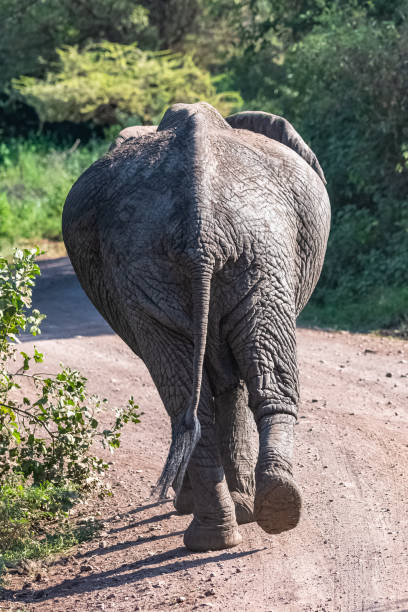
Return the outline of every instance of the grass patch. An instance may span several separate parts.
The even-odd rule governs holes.
[[[13,479],[0,488],[0,576],[8,568],[16,567],[24,561],[37,560],[70,548],[84,541],[91,539],[99,530],[101,525],[96,521],[88,521],[74,526],[69,517],[69,512],[73,506],[79,499],[79,495],[75,489],[60,488],[49,483],[38,486],[29,485],[22,479]]]
[[[312,299],[301,314],[298,320],[300,326],[313,326],[363,332],[386,330],[392,335],[408,338],[408,287],[377,287],[370,289],[361,297],[344,297],[334,290],[326,289],[321,299]]]
[[[82,172],[107,151],[108,145],[104,142],[91,142],[84,146],[62,148],[44,137],[36,137],[30,140],[15,139],[0,144],[0,246],[4,250],[9,245],[19,244],[28,240],[32,243],[38,239],[61,240],[61,214],[65,199],[72,185]]]
[[[0,579],[3,572],[8,568],[13,568],[18,566],[24,561],[32,561],[42,559],[54,554],[65,551],[83,542],[91,539],[97,534],[100,529],[100,523],[96,522],[88,522],[74,527],[68,524],[52,532],[39,537],[34,534],[28,535],[24,538],[20,538],[18,543],[0,555]]]

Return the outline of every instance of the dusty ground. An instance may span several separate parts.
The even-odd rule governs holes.
[[[38,583],[29,577],[13,576],[1,597],[0,610],[71,611],[196,610],[276,611],[408,611],[407,507],[408,441],[408,344],[394,339],[299,329],[299,352],[302,396],[297,430],[295,471],[304,494],[304,517],[296,530],[277,536],[269,536],[255,524],[240,527],[244,542],[230,551],[192,554],[183,547],[182,534],[191,519],[176,515],[171,502],[156,504],[149,500],[150,488],[158,476],[168,450],[169,428],[164,409],[145,367],[109,329],[83,295],[66,259],[43,262],[43,275],[36,294],[36,305],[49,314],[39,346],[45,352],[48,371],[55,371],[60,361],[81,370],[89,379],[91,388],[120,406],[132,393],[144,413],[141,423],[126,430],[121,449],[115,455],[111,478],[116,496],[88,509],[90,513],[99,512],[105,526],[99,537],[51,565]]]

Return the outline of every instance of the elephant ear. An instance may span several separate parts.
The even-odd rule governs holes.
[[[158,131],[157,130],[157,126],[150,125],[148,126],[133,126],[122,129],[119,134],[115,140],[110,146],[109,151],[111,151],[115,149],[121,145],[127,140],[131,138],[138,138],[144,135]]]
[[[325,185],[326,183],[324,174],[315,154],[313,152],[290,123],[282,117],[264,112],[258,111],[245,111],[227,117],[226,120],[231,127],[237,129],[243,129],[258,133],[275,140],[289,147],[302,157],[315,171],[319,176]]]

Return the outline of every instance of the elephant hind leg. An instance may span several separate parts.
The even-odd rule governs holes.
[[[256,471],[257,480],[254,512],[256,520],[262,529],[268,533],[276,534],[296,527],[299,521],[301,510],[301,494],[292,474],[292,460],[293,432],[295,420],[292,415],[282,414],[278,414],[263,417],[258,425],[261,451]]]
[[[294,425],[296,421],[298,396],[298,372],[296,354],[296,338],[294,310],[289,302],[275,303],[272,299],[268,302],[265,298],[260,309],[256,303],[252,315],[252,326],[245,326],[243,317],[239,322],[231,338],[231,347],[248,390],[248,402],[254,416],[259,435],[259,453],[255,473],[256,486],[254,510],[255,521],[268,533],[277,533],[294,528],[300,519],[301,507],[301,495],[293,477],[292,460],[294,437]]]
[[[184,544],[193,551],[220,550],[238,545],[242,540],[236,521],[234,505],[230,496],[222,465],[217,443],[214,419],[214,403],[208,377],[204,369],[198,411],[198,417],[201,427],[201,435],[191,456],[188,467],[194,501],[194,518],[184,536]],[[172,420],[173,428],[189,404],[193,378],[193,355],[192,344],[182,336],[158,323],[148,319],[140,323],[141,328],[138,338],[141,348],[141,355],[148,368],[166,409]]]
[[[254,418],[248,407],[248,395],[245,384],[241,382],[236,387],[215,398],[217,436],[226,478],[231,496],[235,505],[236,516],[238,525],[254,521],[255,467],[258,451],[258,438]]]
[[[215,398],[217,439],[226,478],[230,494],[235,506],[236,519],[238,524],[244,524],[254,521],[255,469],[258,451],[258,437],[254,419],[252,414],[248,407],[248,396],[245,385],[241,382],[238,386]],[[194,500],[190,477],[186,474],[182,487],[174,502],[175,509],[181,514],[190,514],[194,512]]]

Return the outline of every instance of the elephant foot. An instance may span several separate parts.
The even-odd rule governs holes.
[[[235,510],[236,518],[238,525],[243,524],[249,523],[254,521],[254,502],[253,497],[244,494],[237,491],[231,491],[230,494],[235,506]]]
[[[238,525],[249,523],[254,521],[254,503],[253,498],[237,491],[232,491],[230,494],[235,506],[235,512]],[[192,514],[194,511],[193,497],[192,490],[187,488],[183,487],[178,496],[176,496],[173,502],[175,508],[178,513],[182,515]]]
[[[203,552],[211,550],[221,550],[231,548],[238,545],[242,542],[242,537],[239,532],[236,524],[230,526],[208,525],[203,523],[196,518],[194,518],[184,535],[184,543],[186,547],[192,551],[199,552]]]
[[[266,532],[272,534],[276,534],[295,528],[299,522],[301,511],[301,494],[293,478],[288,472],[279,470],[275,472],[264,472],[260,475],[257,475],[257,482],[254,509],[254,517],[259,526]]]

